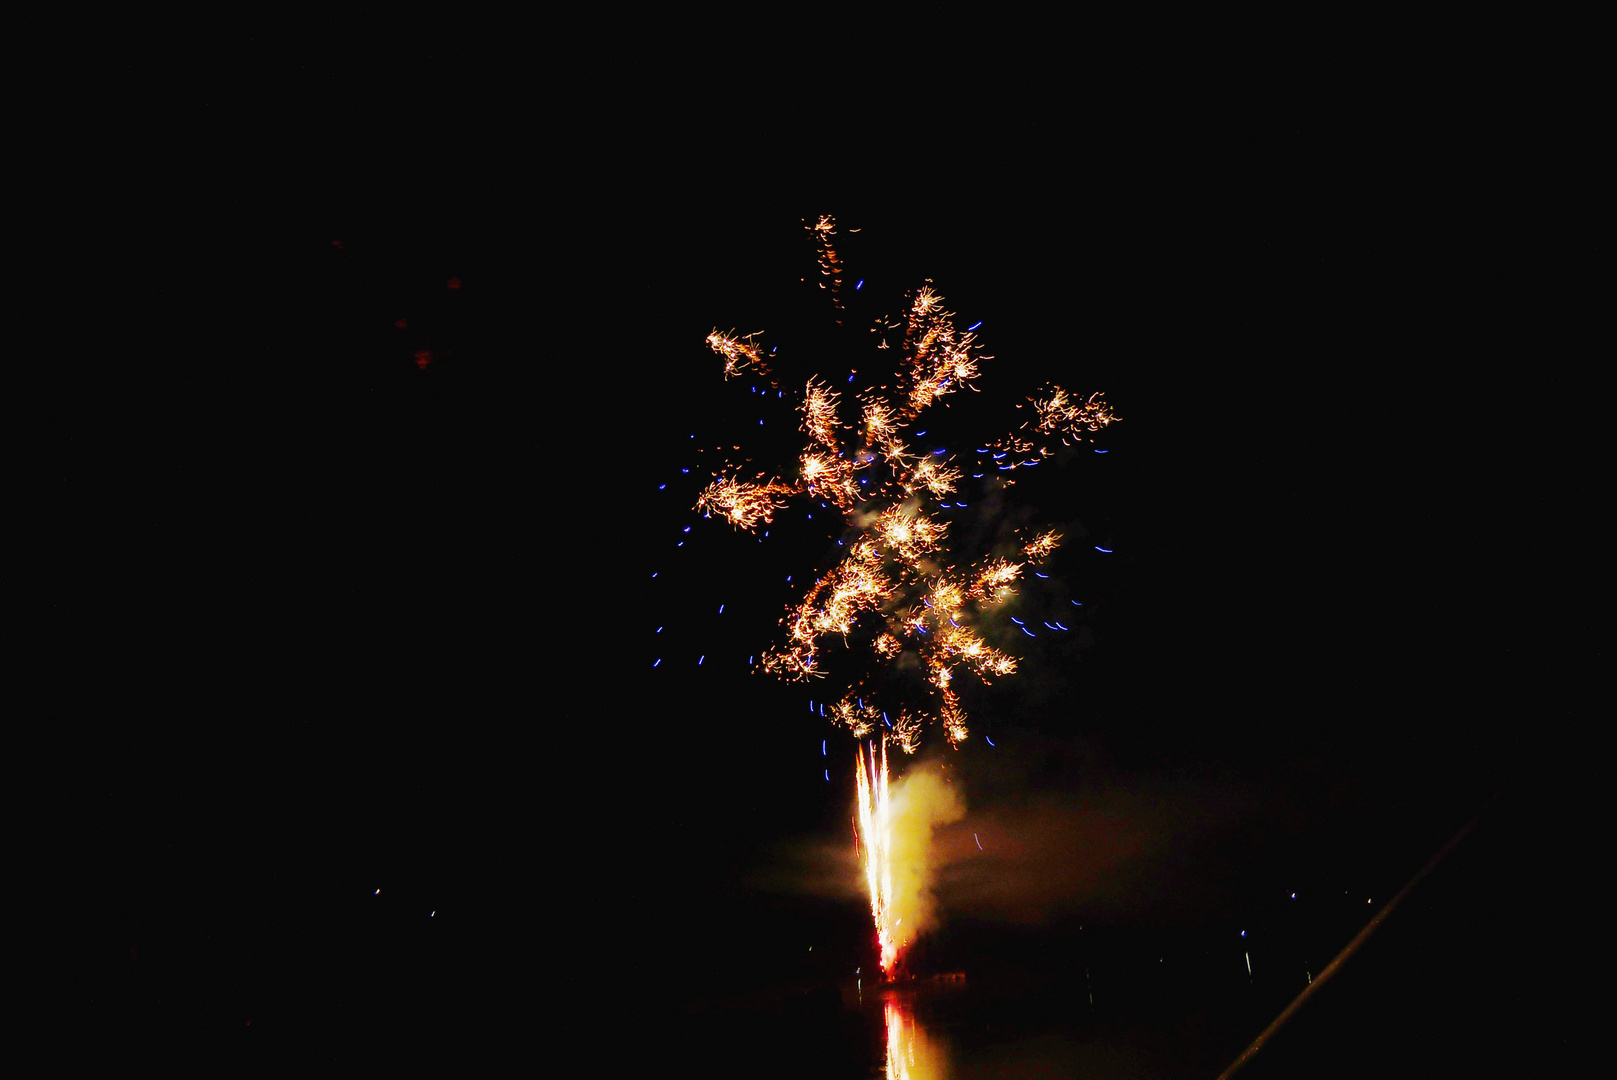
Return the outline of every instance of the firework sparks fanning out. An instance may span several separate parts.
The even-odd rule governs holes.
[[[946,565],[947,523],[930,517],[920,508],[924,497],[953,496],[964,473],[946,450],[912,453],[900,436],[928,408],[977,379],[982,360],[974,333],[957,331],[942,298],[929,283],[913,292],[903,315],[875,321],[876,346],[896,353],[898,375],[891,385],[859,393],[857,421],[843,422],[841,395],[814,377],[806,380],[799,401],[800,429],[807,438],[796,477],[741,477],[727,464],[700,494],[695,507],[752,533],[769,524],[794,496],[807,496],[837,509],[854,537],[838,565],[814,581],[782,620],[787,641],[762,656],[762,669],[789,680],[824,678],[827,649],[859,650],[894,665],[918,660],[929,698],[927,709],[893,707],[900,720],[894,724],[859,683],[852,683],[828,715],[861,739],[883,724],[901,750],[915,752],[925,722],[934,721],[952,745],[968,737],[966,714],[951,684],[955,668],[963,666],[983,681],[1015,671],[1016,661],[986,644],[979,630],[1029,569],[1049,558],[1061,538],[1051,530],[1026,541],[1015,559],[997,555],[960,569]],[[1002,485],[1014,483],[1002,474],[1040,462],[1056,438],[1066,445],[1084,440],[1116,419],[1099,393],[1080,399],[1055,386],[1031,402],[1035,417],[1016,432],[981,446],[976,477],[991,470]],[[714,331],[707,336],[707,345],[724,360],[725,378],[747,372],[779,388],[753,335]],[[839,316],[843,312],[841,259],[832,245],[836,222],[824,215],[808,226],[815,239],[822,274]]]
[[[1056,387],[1049,398],[1033,401],[1038,420],[1038,431],[1059,434],[1064,442],[1078,437],[1079,433],[1097,431],[1115,419],[1106,403],[1096,393],[1081,403],[1072,401],[1061,388]]]
[[[725,379],[751,370],[765,379],[770,379],[770,371],[758,347],[752,340],[757,334],[750,334],[740,338],[734,337],[734,331],[725,334],[714,329],[706,339],[708,346],[725,359]]]

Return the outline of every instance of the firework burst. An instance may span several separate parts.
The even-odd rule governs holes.
[[[949,523],[927,513],[923,502],[954,495],[966,474],[956,457],[942,450],[914,452],[903,439],[924,412],[974,384],[985,360],[973,332],[958,330],[942,296],[928,282],[908,295],[902,314],[874,321],[874,347],[897,362],[888,384],[858,393],[856,416],[832,387],[814,376],[804,382],[796,404],[805,441],[794,476],[741,476],[738,467],[726,463],[697,498],[696,508],[752,533],[766,526],[792,498],[805,497],[837,508],[849,533],[840,562],[809,584],[781,620],[786,640],[760,657],[763,670],[790,681],[827,678],[829,650],[854,651],[887,665],[920,668],[926,707],[907,701],[883,708],[862,678],[845,680],[828,717],[860,739],[883,725],[899,748],[913,754],[927,725],[936,725],[952,745],[968,737],[967,717],[952,683],[960,667],[984,682],[1015,672],[1016,660],[986,643],[981,632],[1030,569],[1050,558],[1061,538],[1052,530],[1026,538],[1019,549],[954,566],[946,549]],[[1019,429],[978,447],[979,466],[1004,486],[1015,482],[1004,474],[1037,464],[1052,453],[1052,444],[1083,442],[1117,419],[1099,392],[1081,398],[1054,386],[1030,401],[1033,417]],[[754,334],[712,331],[706,343],[723,360],[725,378],[748,372],[779,389]],[[833,246],[837,223],[826,215],[807,225],[815,240],[823,280],[839,319],[845,314],[842,259]]]

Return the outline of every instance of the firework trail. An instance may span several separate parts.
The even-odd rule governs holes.
[[[820,287],[830,292],[832,303],[837,312],[837,324],[842,324],[841,315],[844,309],[841,293],[842,282],[842,263],[833,243],[836,231],[834,219],[828,215],[820,215],[808,229],[814,236],[821,275],[829,280],[820,283]]]
[[[910,294],[901,315],[875,320],[874,347],[897,364],[890,382],[855,395],[851,401],[816,376],[806,379],[796,400],[804,441],[795,476],[743,475],[728,462],[699,495],[695,508],[751,533],[767,527],[792,498],[806,497],[838,510],[849,533],[840,562],[809,585],[781,620],[786,641],[762,655],[761,668],[786,680],[826,679],[832,646],[859,652],[890,670],[918,665],[924,679],[924,704],[906,698],[884,702],[870,675],[840,680],[839,696],[826,715],[860,740],[880,729],[905,753],[914,753],[927,726],[939,726],[952,746],[968,736],[967,721],[952,680],[962,668],[984,683],[1016,671],[1016,659],[989,645],[979,633],[1030,570],[1048,559],[1061,539],[1053,529],[1021,537],[1019,550],[955,566],[946,547],[949,524],[926,513],[923,500],[953,499],[966,474],[964,458],[939,450],[917,450],[905,441],[925,411],[962,389],[974,389],[984,357],[971,330],[960,331],[930,281]],[[1016,470],[1036,465],[1053,452],[1053,444],[1083,442],[1117,419],[1099,393],[1079,397],[1057,386],[1030,400],[1032,416],[1020,428],[976,446],[973,480],[989,476],[1008,487]],[[746,374],[785,394],[755,333],[712,331],[706,344],[723,359],[725,378]],[[810,224],[826,289],[841,323],[843,264],[833,245],[835,220],[823,215]]]

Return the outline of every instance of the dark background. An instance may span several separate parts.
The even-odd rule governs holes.
[[[212,331],[229,372],[169,371],[114,418],[125,437],[102,464],[101,515],[123,540],[93,559],[68,652],[85,657],[56,720],[75,766],[60,802],[102,886],[71,892],[66,989],[128,1046],[215,1034],[258,1056],[315,1047],[372,1061],[522,1044],[539,1027],[578,1040],[624,1031],[647,1047],[759,1053],[828,1029],[814,996],[873,960],[861,903],[763,885],[787,841],[846,837],[851,746],[803,708],[810,694],[748,673],[744,659],[769,645],[789,587],[826,557],[831,535],[794,516],[764,545],[691,512],[706,445],[742,443],[763,468],[788,468],[795,422],[721,373],[701,339],[711,329],[766,330],[787,384],[875,369],[848,341],[929,277],[995,358],[938,428],[980,440],[1043,382],[1105,392],[1121,418],[1091,453],[1043,466],[1012,491],[1037,521],[1078,527],[1052,572],[1086,606],[1078,634],[1030,650],[1020,675],[966,702],[1000,756],[973,741],[956,755],[974,809],[1040,796],[1152,803],[1172,783],[1211,794],[1129,823],[1174,833],[1108,897],[1076,895],[1031,927],[959,911],[916,951],[917,966],[968,971],[1007,1028],[1085,1030],[1127,1046],[1150,1042],[1158,1072],[1216,1073],[1299,991],[1295,960],[1315,973],[1463,825],[1477,827],[1268,1054],[1313,1072],[1397,1061],[1480,1062],[1565,1044],[1550,1024],[1579,918],[1560,908],[1585,860],[1580,789],[1563,779],[1574,720],[1562,687],[1586,657],[1545,545],[1567,498],[1545,415],[1576,392],[1541,346],[1509,267],[1515,242],[1480,145],[1433,118],[1322,99],[1049,136],[1051,116],[1003,122],[965,107],[953,122],[964,157],[993,164],[955,186],[861,181],[820,157],[749,153],[759,168],[833,173],[813,196],[763,195],[719,159],[691,198],[625,178],[610,153],[584,167],[592,182],[537,209],[444,222],[426,212],[269,250],[274,289],[255,321]],[[837,329],[801,221],[823,211],[841,222],[848,312]],[[1079,1020],[1079,967],[1109,988]],[[75,700],[109,717],[78,739]]]

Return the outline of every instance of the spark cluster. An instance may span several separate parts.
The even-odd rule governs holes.
[[[984,683],[1016,671],[1016,660],[985,642],[981,631],[1029,570],[1050,558],[1061,538],[1051,530],[1028,538],[1015,553],[1004,552],[961,566],[952,565],[945,547],[949,523],[927,513],[924,500],[954,495],[965,474],[953,454],[912,450],[904,438],[925,410],[973,384],[985,360],[973,332],[958,330],[942,296],[928,282],[908,295],[902,314],[875,320],[876,347],[898,362],[895,379],[856,395],[857,410],[845,408],[842,395],[814,376],[805,382],[796,403],[805,442],[795,476],[740,476],[736,466],[726,463],[699,495],[695,508],[750,533],[768,525],[791,498],[807,497],[838,509],[850,536],[840,562],[809,585],[781,619],[786,640],[760,657],[763,670],[791,681],[826,678],[828,649],[860,650],[886,665],[917,664],[928,693],[927,709],[879,706],[861,682],[850,683],[827,715],[859,739],[884,726],[898,748],[913,754],[926,724],[936,722],[952,745],[968,737],[967,717],[952,683],[962,667]],[[1051,453],[1050,441],[1081,442],[1117,419],[1099,393],[1080,399],[1055,386],[1030,402],[1035,416],[1017,431],[978,447],[978,466],[1009,485],[1002,473],[1036,464]],[[775,384],[756,336],[712,331],[706,345],[723,359],[726,378],[748,371]],[[816,241],[824,283],[841,313],[842,263],[832,244],[835,220],[824,215],[808,226]]]
[[[769,367],[754,339],[758,333],[736,336],[736,331],[722,332],[715,329],[707,337],[706,341],[709,347],[725,359],[724,375],[726,379],[750,371],[765,379],[773,379]]]
[[[1096,432],[1116,419],[1107,403],[1097,393],[1080,402],[1075,400],[1059,387],[1053,387],[1049,397],[1031,400],[1037,416],[1037,428],[1040,432],[1059,435],[1064,442],[1082,441],[1083,434]]]

